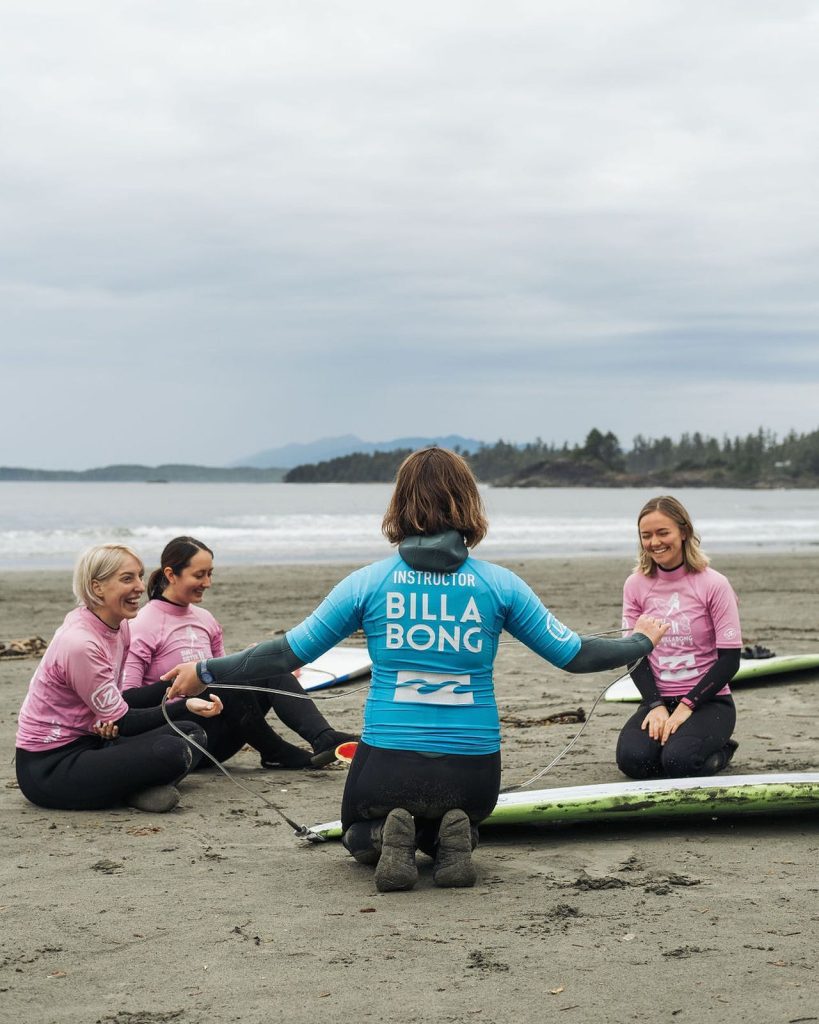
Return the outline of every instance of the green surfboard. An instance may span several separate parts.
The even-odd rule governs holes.
[[[740,659],[740,667],[729,685],[733,688],[744,683],[767,682],[774,683],[783,681],[783,677],[795,672],[806,671],[819,668],[819,653],[797,655],[775,656],[762,659]],[[609,687],[605,694],[605,700],[609,702],[640,702],[640,693],[630,677],[626,675],[619,679]]]
[[[480,827],[524,825],[559,825],[610,822],[684,816],[727,816],[761,814],[819,814],[819,772],[704,777],[624,782],[516,792],[501,795],[495,808]],[[341,822],[335,821],[313,826],[311,830],[326,839],[336,839],[341,837]]]

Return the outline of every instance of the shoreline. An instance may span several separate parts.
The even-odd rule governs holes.
[[[216,569],[220,576],[226,571],[281,570],[285,571],[339,569],[346,573],[393,554],[392,548],[374,552],[371,558],[354,559],[347,554],[336,559],[326,557],[280,560],[231,560],[231,556],[217,556]],[[502,565],[579,562],[585,564],[596,562],[617,562],[627,566],[635,562],[635,550],[631,547],[627,549],[602,551],[574,550],[569,554],[564,551],[551,551],[498,553],[481,549],[474,553],[479,561],[492,561]],[[753,545],[728,549],[711,546],[708,550],[712,566],[718,568],[719,564],[745,560],[790,559],[799,562],[810,556],[819,557],[819,542],[776,547],[767,542],[760,542]],[[29,564],[10,563],[0,560],[0,573],[72,575],[74,562],[33,566]],[[150,570],[146,563],[146,573]]]
[[[12,756],[16,715],[36,660],[0,660],[0,735],[5,753],[0,799],[3,816],[0,989],[8,1017],[32,1024],[226,1024],[266,1024],[273,1017],[308,1024],[315,1020],[384,1019],[384,1003],[395,1006],[405,1024],[487,1022],[560,1020],[653,1022],[661,1015],[690,1024],[702,1019],[745,1024],[749,1018],[781,1023],[813,1015],[812,952],[818,926],[805,911],[815,892],[816,818],[686,820],[565,828],[514,828],[486,831],[475,857],[479,878],[474,890],[436,890],[424,857],[418,886],[412,893],[378,894],[370,870],[359,866],[335,843],[304,847],[273,814],[214,770],[184,780],[180,807],[169,815],[151,815],[124,808],[101,812],[56,812],[33,807],[15,789]],[[496,664],[496,691],[503,721],[503,785],[520,784],[548,761],[576,735],[578,724],[544,724],[549,715],[590,705],[617,672],[571,677],[541,661],[519,643],[502,646]],[[770,554],[714,557],[739,595],[744,639],[786,653],[819,650],[814,561]],[[295,625],[353,565],[220,567],[205,604],[222,622],[230,651]],[[737,692],[739,750],[725,775],[817,769],[815,710],[819,672],[773,686],[746,686]],[[505,560],[567,624],[584,633],[619,626],[621,586],[633,562],[628,558]],[[39,634],[48,640],[73,603],[69,570],[38,570],[0,575],[0,640]],[[227,764],[231,771],[306,825],[337,818],[346,769],[338,767],[309,772],[264,772],[253,753],[242,751]],[[613,759],[614,743],[630,708],[601,702],[579,742],[540,783],[539,788],[622,781]],[[360,729],[363,694],[339,686],[321,708],[338,728]]]

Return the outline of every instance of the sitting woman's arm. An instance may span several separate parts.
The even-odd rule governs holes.
[[[694,710],[713,697],[730,682],[739,667],[740,661],[740,650],[736,648],[718,648],[716,661],[697,684],[682,698],[682,702]]]

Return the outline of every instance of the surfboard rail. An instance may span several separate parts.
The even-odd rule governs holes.
[[[357,647],[335,646],[314,661],[302,667],[298,674],[299,681],[305,691],[312,691],[346,683],[366,676],[371,670],[372,664],[367,647]]]
[[[758,814],[819,814],[819,772],[800,772],[635,781],[516,792],[501,795],[494,810],[481,824],[481,828],[496,826],[592,824],[654,818],[694,816],[740,816]],[[341,838],[341,822],[335,821],[313,826],[312,830],[327,839]]]
[[[740,659],[740,666],[730,684],[732,689],[745,683],[762,682],[776,683],[785,681],[782,677],[790,676],[792,673],[819,669],[819,652],[802,654],[774,656],[762,659]],[[627,675],[620,678],[607,689],[604,699],[608,702],[638,703],[641,698],[638,690],[632,679]]]

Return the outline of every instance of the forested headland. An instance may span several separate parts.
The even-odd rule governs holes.
[[[627,451],[614,433],[591,429],[582,444],[548,444],[540,439],[521,445],[500,440],[473,453],[462,453],[480,481],[497,486],[536,487],[583,486],[743,487],[747,488],[819,487],[819,430],[802,435],[792,431],[782,439],[763,429],[743,437],[717,439],[698,433],[684,433],[679,439],[635,437]],[[409,449],[388,452],[360,453],[295,467],[284,476],[285,482],[390,482]]]

